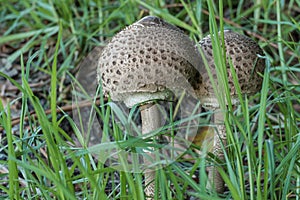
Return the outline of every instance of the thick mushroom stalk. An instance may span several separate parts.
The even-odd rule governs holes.
[[[213,108],[215,111],[214,116],[213,114],[212,120],[216,127],[214,136],[213,141],[213,145],[212,152],[213,154],[218,156],[218,157],[222,162],[225,159],[224,154],[222,147],[223,146],[221,145],[226,146],[226,129],[224,125],[224,116],[222,112],[221,113],[219,109]],[[224,190],[224,182],[216,168],[217,167],[212,166],[208,166],[208,177],[209,181],[208,185],[208,189],[214,189],[221,194]]]
[[[140,106],[141,117],[142,121],[142,134],[146,134],[150,132],[149,131],[158,129],[162,126],[161,122],[161,116],[160,111],[158,105],[157,105],[153,103],[152,103]],[[145,194],[151,198],[151,196],[153,196],[155,190],[153,181],[155,177],[155,170],[154,170],[150,168],[145,170],[145,175],[144,173],[145,179],[145,184],[146,188],[145,189]],[[152,163],[150,159],[144,159],[144,164],[149,167]],[[151,160],[155,160],[154,156],[156,155],[149,153],[149,156],[153,159]]]
[[[142,117],[142,133],[145,134],[153,131],[161,126],[160,121],[161,117],[157,108],[153,103],[156,100],[166,100],[170,98],[176,90],[192,90],[198,84],[196,78],[199,77],[199,69],[202,64],[199,54],[191,40],[178,28],[156,17],[148,16],[133,24],[114,36],[102,53],[99,61],[97,73],[98,81],[102,81],[102,85],[104,94],[111,97],[113,101],[123,101],[129,108],[135,105],[145,105],[140,108]],[[146,196],[150,197],[154,196],[154,182],[152,181],[155,172],[151,169],[146,169],[145,174],[147,188],[145,188]],[[151,159],[152,154],[148,152]],[[152,161],[145,160],[145,163]]]
[[[224,41],[227,59],[226,68],[231,99],[232,104],[234,105],[238,103],[237,91],[235,88],[233,81],[233,77],[228,60],[230,59],[234,67],[242,94],[246,94],[250,95],[260,91],[262,83],[262,78],[259,74],[264,72],[264,61],[257,56],[263,54],[263,52],[257,43],[245,36],[231,31],[224,31]],[[216,129],[214,139],[214,145],[213,152],[220,160],[224,160],[224,152],[221,147],[222,147],[221,142],[226,146],[226,131],[224,123],[224,111],[220,110],[220,105],[214,92],[223,92],[222,90],[218,91],[214,91],[207,72],[203,71],[201,74],[201,85],[196,92],[203,106],[215,112],[212,122],[216,124]],[[219,59],[213,56],[211,36],[207,36],[199,42],[201,48],[208,62],[213,77],[217,77],[217,72],[218,68],[215,67],[215,59]],[[209,183],[208,187],[215,190],[221,194],[224,190],[224,182],[215,167],[211,166],[208,169],[210,183]],[[215,79],[218,89],[221,84]]]

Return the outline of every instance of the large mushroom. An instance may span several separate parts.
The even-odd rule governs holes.
[[[115,35],[102,52],[98,65],[97,75],[98,81],[102,81],[103,93],[110,96],[113,101],[122,101],[130,108],[136,105],[140,105],[140,109],[142,121],[142,134],[146,134],[155,130],[161,126],[161,119],[160,112],[155,100],[166,100],[170,98],[175,90],[191,90],[198,84],[195,77],[199,77],[199,69],[201,65],[201,58],[192,41],[178,28],[156,17],[151,16],[147,16],[131,25],[119,33]],[[152,168],[145,170],[145,190],[146,196],[151,198],[154,194],[154,183],[153,181],[155,173]],[[150,166],[152,160],[144,160],[144,162]],[[150,156],[151,159],[151,152],[147,151]]]
[[[233,77],[230,69],[229,60],[230,59],[234,68],[242,94],[246,94],[250,95],[260,91],[263,79],[261,75],[264,70],[264,60],[257,55],[263,55],[263,51],[255,41],[243,35],[225,29],[224,34],[224,40],[226,55],[226,70],[228,77],[228,83],[232,104],[235,105],[238,103],[238,95],[233,81]],[[218,156],[220,160],[224,160],[224,156],[221,144],[226,145],[226,132],[224,122],[224,110],[220,110],[220,105],[217,98],[206,70],[201,73],[201,85],[196,92],[202,105],[206,108],[214,111],[213,121],[216,125],[216,129],[214,139],[213,153]],[[213,55],[212,42],[210,34],[199,42],[201,49],[205,56],[212,74],[212,77],[217,78],[217,68],[215,64],[216,59]],[[223,192],[224,188],[224,182],[215,167],[209,167],[208,177],[210,182],[209,188],[214,189],[218,192]],[[219,90],[217,92],[222,93],[223,91],[221,86],[216,79],[214,80]],[[225,101],[226,106],[229,103]]]

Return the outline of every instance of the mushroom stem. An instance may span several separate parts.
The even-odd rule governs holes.
[[[151,104],[147,104],[140,106],[141,115],[142,123],[142,135],[147,134],[161,127],[161,116],[159,108],[155,103],[149,103]],[[155,186],[154,182],[153,181],[155,177],[155,170],[150,168],[145,168],[145,174],[144,172],[145,180],[145,193],[147,197],[147,199],[152,199],[154,194]],[[155,160],[155,156],[154,152],[148,151],[146,152],[149,155],[144,157],[144,163],[145,167],[153,165],[152,161]]]
[[[226,128],[224,124],[224,113],[219,109],[215,109],[215,112],[213,118],[213,123],[216,124],[216,129],[214,135],[214,141],[212,153],[218,157],[221,161],[225,161],[224,153],[222,149],[222,143],[225,147],[226,143]],[[214,189],[219,193],[223,193],[224,191],[224,182],[219,172],[218,172],[216,167],[212,165],[213,166],[208,167],[208,177],[209,181],[208,186],[209,189]]]

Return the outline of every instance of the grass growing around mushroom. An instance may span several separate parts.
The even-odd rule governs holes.
[[[258,42],[265,52],[266,68],[261,92],[253,96],[240,96],[240,105],[234,110],[229,107],[226,117],[227,144],[224,148],[225,162],[221,164],[211,155],[188,162],[183,158],[158,170],[155,178],[157,189],[155,199],[190,199],[194,198],[209,199],[231,198],[236,199],[300,199],[300,168],[299,164],[300,130],[300,100],[299,70],[300,6],[299,1],[264,1],[259,5],[255,1],[241,2],[222,1],[218,4],[211,1],[172,1],[168,4],[163,1],[126,1],[44,1],[23,0],[21,1],[0,1],[0,84],[1,88],[0,105],[0,199],[144,199],[142,173],[132,173],[112,167],[100,160],[99,149],[107,150],[113,148],[117,141],[120,147],[136,149],[147,144],[139,137],[124,137],[125,129],[138,130],[131,121],[138,120],[138,110],[134,107],[127,115],[122,112],[123,108],[114,102],[108,103],[101,94],[101,88],[98,89],[99,99],[81,90],[75,94],[75,89],[82,83],[76,77],[80,63],[94,47],[103,46],[115,34],[125,27],[145,15],[155,15],[183,29],[191,38],[198,41],[211,32],[216,34],[222,27],[246,34]],[[207,176],[204,170],[208,160],[217,166],[227,186],[225,193],[219,196],[213,191],[206,191]],[[101,138],[91,145],[86,138],[89,133],[93,136],[93,127],[85,127],[85,122],[100,121]],[[93,108],[97,111],[98,115],[78,113],[81,108],[76,107],[70,108],[72,103],[83,107],[83,100],[97,104]],[[176,130],[177,121],[168,113],[169,121],[159,133]],[[211,112],[202,112],[199,126],[214,126],[207,121]],[[96,66],[93,74],[86,73],[87,80],[95,80]],[[121,160],[120,168],[129,166],[126,160]],[[215,45],[216,54],[220,54],[224,50]],[[195,152],[187,149],[187,154],[197,157]],[[225,74],[220,74],[221,81],[227,82]],[[224,95],[228,97],[228,89],[224,88]],[[74,115],[79,120],[75,124]],[[107,140],[111,136],[115,141]]]

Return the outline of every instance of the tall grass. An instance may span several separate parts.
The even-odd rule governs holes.
[[[191,198],[212,199],[299,199],[300,193],[299,156],[300,134],[300,119],[299,106],[300,102],[299,67],[300,53],[299,36],[299,1],[251,1],[248,7],[243,7],[245,1],[236,2],[226,1],[172,1],[168,3],[160,0],[154,1],[125,0],[115,1],[102,0],[98,1],[47,1],[24,0],[20,1],[0,1],[0,50],[1,56],[6,58],[4,63],[0,68],[0,85],[3,79],[10,81],[19,91],[18,97],[7,102],[5,95],[0,97],[0,118],[1,138],[0,151],[1,159],[0,194],[3,199],[143,199],[143,174],[120,170],[107,166],[109,159],[100,160],[99,150],[107,153],[116,142],[122,147],[137,150],[147,143],[139,134],[135,138],[123,134],[126,129],[138,132],[139,128],[133,121],[138,119],[138,110],[134,107],[127,116],[116,104],[107,102],[102,95],[101,86],[97,92],[101,105],[95,106],[96,97],[91,96],[83,89],[75,94],[77,103],[84,99],[89,100],[100,121],[101,143],[89,148],[88,132],[93,133],[90,124],[88,131],[75,121],[70,113],[64,112],[57,113],[57,108],[72,104],[72,98],[64,90],[72,81],[73,89],[80,84],[74,75],[81,60],[96,46],[104,46],[107,40],[123,28],[145,15],[156,15],[181,28],[192,38],[199,40],[208,34],[215,34],[224,28],[259,36],[254,38],[265,51],[266,68],[262,90],[254,96],[240,96],[240,104],[235,111],[229,106],[225,122],[227,133],[227,145],[223,147],[226,159],[224,165],[219,165],[219,161],[212,156],[199,156],[190,149],[185,152],[194,158],[192,164],[181,158],[157,171],[155,180],[157,193],[154,199],[187,199]],[[227,186],[226,192],[220,195],[206,189],[207,176],[204,169],[210,161],[216,164]],[[43,95],[47,101],[41,101],[40,96],[30,86],[37,72],[49,76],[50,84]],[[212,112],[204,112],[199,115],[189,116],[188,120],[201,117],[199,128],[208,124],[207,120]],[[17,102],[20,102],[20,124],[13,125],[12,112]],[[225,94],[228,102],[229,91],[226,87],[227,74],[223,71],[219,76],[219,81],[223,82]],[[174,130],[182,122],[170,119],[169,123],[161,131]],[[21,72],[21,76],[10,77],[7,73],[11,64]],[[97,120],[92,113],[87,121],[84,115],[80,116],[80,108],[74,108],[82,122]],[[216,39],[213,49],[221,57],[223,50]],[[121,167],[128,167],[127,160],[122,160]],[[64,126],[67,122],[72,129],[64,130]],[[219,66],[225,66],[225,60],[219,60]],[[194,175],[199,176],[199,181],[195,180]],[[36,114],[36,118],[31,115],[32,111]],[[160,134],[157,130],[151,135]]]

